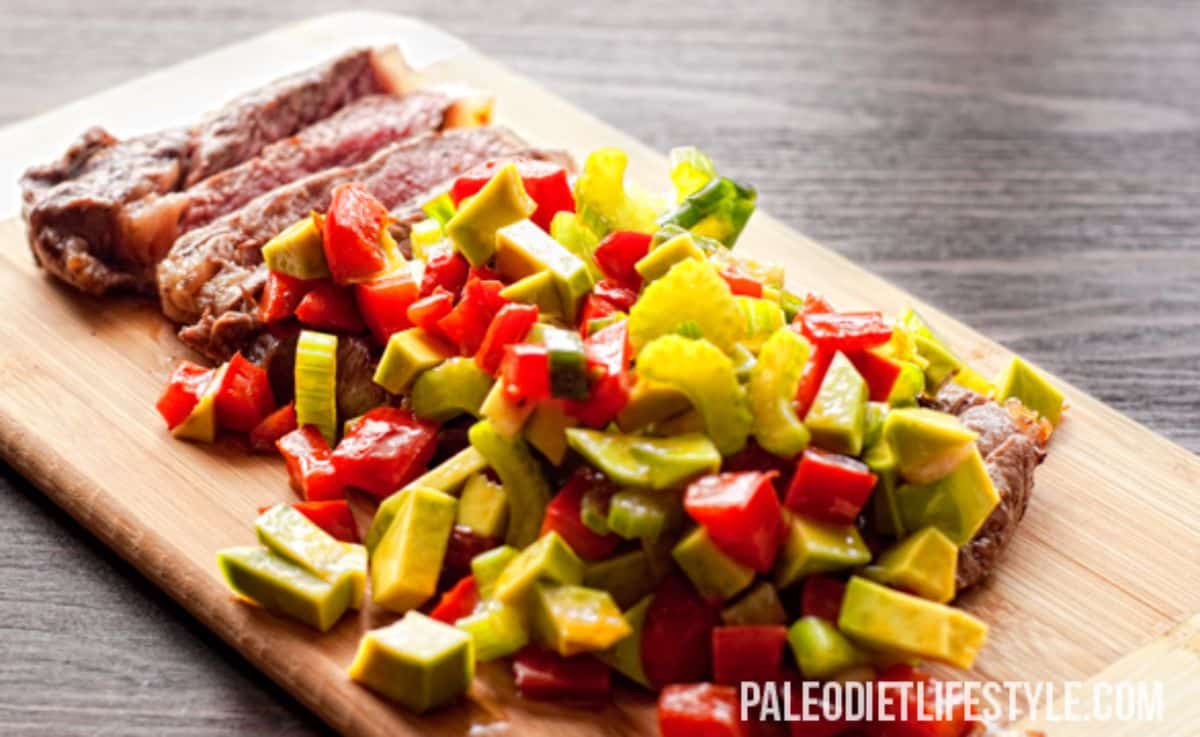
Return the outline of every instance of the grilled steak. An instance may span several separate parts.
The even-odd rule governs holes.
[[[258,154],[266,145],[290,135],[363,96],[397,90],[403,85],[404,66],[395,50],[373,51],[355,51],[323,66],[279,81],[235,100],[191,129],[173,129],[122,141],[97,127],[86,132],[57,162],[29,169],[21,180],[24,218],[35,259],[47,271],[87,293],[100,294],[114,290],[153,291],[154,267],[172,244],[186,199],[174,194],[187,186]]]

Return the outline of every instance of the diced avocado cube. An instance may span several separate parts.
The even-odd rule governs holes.
[[[716,546],[702,526],[698,526],[674,547],[672,556],[703,598],[709,599],[729,600],[748,587],[755,579],[755,571],[730,557]]]
[[[351,606],[361,609],[367,563],[363,546],[344,543],[335,539],[290,505],[279,504],[272,507],[258,517],[255,523],[257,537],[261,543],[273,552],[319,577],[333,583],[345,575],[351,579],[352,597]]]
[[[341,559],[333,565],[332,575],[336,576],[340,570],[350,577],[352,591],[350,607],[354,609],[362,609],[365,602],[369,554],[364,546],[360,544],[342,542],[345,552]]]
[[[895,458],[896,469],[905,479],[919,483],[931,482],[948,474],[962,462],[973,449],[978,434],[967,428],[953,415],[931,409],[914,407],[896,409],[888,413],[883,425],[882,439],[890,447]]]
[[[481,417],[481,408],[494,382],[493,377],[477,365],[471,357],[452,357],[439,364],[420,373],[413,384],[410,398],[413,412],[419,417],[437,422],[445,422],[464,413]]]
[[[530,340],[541,343],[547,350],[550,375],[551,391],[552,396],[563,399],[586,399],[588,394],[588,371],[583,340],[579,333],[574,330],[559,328],[539,322],[530,333]]]
[[[263,259],[269,271],[278,272],[296,278],[305,280],[329,277],[330,273],[325,259],[322,234],[315,221],[315,217],[310,215],[290,226],[270,240],[262,248]]]
[[[870,561],[871,555],[856,526],[832,524],[784,511],[784,517],[787,528],[783,545],[774,568],[775,584],[781,589],[792,585],[807,575],[840,570],[864,565]]]
[[[445,235],[441,225],[438,221],[431,217],[413,224],[409,232],[409,238],[414,256],[418,259],[423,260],[425,255],[430,248],[442,242]]]
[[[624,619],[618,607],[608,593],[578,585],[563,585],[539,583],[535,585],[533,619],[533,632],[535,640],[545,647],[565,657],[580,653],[607,650],[632,633],[632,629]]]
[[[1046,418],[1053,426],[1060,422],[1064,399],[1062,392],[1046,380],[1044,376],[1018,356],[1014,356],[1005,370],[996,380],[997,400],[1003,402],[1010,398],[1016,398],[1026,407]]]
[[[485,459],[501,480],[509,501],[509,515],[505,542],[516,547],[525,547],[538,538],[551,492],[538,461],[534,458],[527,443],[519,437],[505,437],[488,419],[474,424],[467,433],[470,443]]]
[[[504,570],[519,554],[519,550],[507,545],[503,545],[479,554],[471,560],[471,569],[480,597],[484,599],[491,598],[496,584]]]
[[[472,447],[467,447],[408,484],[405,489],[386,498],[378,508],[368,531],[365,542],[368,552],[373,552],[387,530],[403,502],[402,494],[407,489],[420,487],[452,494],[456,493],[471,476],[487,468],[487,464],[482,455]]]
[[[467,528],[479,535],[496,539],[502,539],[507,520],[508,510],[508,501],[502,485],[493,482],[481,473],[472,477],[465,485],[460,496],[457,515],[457,524]]]
[[[226,582],[235,593],[250,600],[268,610],[297,620],[323,632],[328,631],[348,608],[352,595],[352,583],[349,577],[343,576],[332,582],[323,579],[263,548],[251,547],[226,548],[217,553],[218,566]]]
[[[567,449],[566,430],[577,425],[579,420],[567,414],[561,402],[550,400],[543,400],[537,404],[525,427],[525,439],[554,466],[561,466],[566,457]]]
[[[839,615],[838,628],[851,638],[870,647],[917,657],[922,657],[969,669],[986,639],[987,625],[965,611],[897,591],[855,575],[850,579]]]
[[[516,556],[503,571],[496,583],[494,594],[495,598],[527,611],[532,598],[534,585],[539,581],[547,581],[565,584],[580,584],[583,574],[583,562],[557,533],[552,531],[543,536]]]
[[[881,402],[868,402],[863,445],[864,449],[868,449],[878,444],[882,436],[883,422],[889,411],[888,404]]]
[[[647,283],[655,280],[666,274],[675,264],[688,259],[704,261],[706,257],[704,253],[699,247],[691,234],[686,232],[672,238],[657,246],[635,264],[635,268]]]
[[[900,372],[888,396],[887,403],[888,407],[907,407],[916,405],[918,395],[925,389],[925,375],[923,369],[916,364],[909,361],[899,361]]]
[[[646,615],[653,596],[647,595],[641,599],[633,606],[622,613],[632,632],[607,650],[593,654],[600,660],[629,679],[647,688],[651,687],[642,664],[641,648],[642,636]]]
[[[574,322],[578,303],[591,289],[593,281],[586,263],[529,220],[523,220],[499,229],[496,234],[496,267],[502,277],[510,281],[520,279],[539,272],[548,272],[552,274],[559,296],[564,318],[569,322]]]
[[[617,484],[656,489],[672,488],[695,476],[718,471],[722,456],[707,435],[696,433],[660,438],[645,437],[577,428],[566,430],[568,445]]]
[[[642,489],[623,489],[610,497],[607,526],[610,531],[626,539],[658,539],[664,532],[677,529],[683,518],[682,503],[678,494],[665,491],[653,491]]]
[[[548,271],[539,271],[519,279],[502,289],[499,295],[512,302],[537,305],[539,310],[539,316],[552,316],[566,319],[558,284],[553,274]]]
[[[842,671],[870,662],[870,655],[854,644],[831,623],[817,616],[806,616],[798,620],[788,631],[788,641],[802,674],[806,679],[825,680]]]
[[[410,612],[388,627],[368,631],[361,640],[355,657],[348,670],[352,679],[418,713],[453,702],[468,690],[474,675],[474,648],[471,636],[465,632],[416,612]]]
[[[838,351],[830,364],[816,396],[803,422],[810,431],[812,443],[825,450],[855,456],[861,453],[862,448],[869,390],[865,381],[845,355]]]
[[[647,554],[641,550],[636,550],[604,560],[589,564],[585,568],[582,581],[584,586],[608,592],[619,607],[627,608],[652,592],[656,582],[651,570]]]
[[[895,455],[886,442],[880,442],[867,449],[862,459],[869,469],[877,477],[870,501],[871,514],[876,530],[882,534],[901,538],[905,532],[896,497],[898,478]]]
[[[498,381],[493,384],[480,409],[481,418],[488,420],[498,433],[505,438],[511,439],[517,437],[537,406],[535,403],[516,400],[505,390],[503,382]]]
[[[960,360],[938,339],[917,334],[913,339],[917,353],[925,362],[925,389],[931,393],[936,392],[938,388],[960,370],[962,365]]]
[[[765,580],[755,585],[737,601],[721,610],[721,618],[723,623],[730,626],[769,625],[781,625],[786,623],[787,615],[774,585]]]
[[[418,327],[414,327],[391,335],[374,375],[374,382],[393,394],[402,394],[407,392],[418,375],[438,365],[457,353],[450,344]]]
[[[957,546],[961,547],[969,542],[1000,501],[977,447],[972,444],[968,455],[955,469],[941,479],[928,484],[904,484],[896,490],[897,505],[906,530],[917,530],[929,526],[936,527]]]
[[[421,205],[421,209],[428,217],[431,220],[439,225],[439,227],[444,226],[453,216],[457,209],[453,201],[448,192],[441,192]]]
[[[516,608],[496,600],[486,600],[473,613],[457,621],[455,626],[471,635],[474,642],[477,661],[484,662],[511,655],[525,647],[529,641],[529,636],[521,614]]]
[[[910,592],[939,603],[949,603],[956,593],[955,579],[958,551],[954,543],[936,528],[928,527],[915,533],[883,552],[873,564],[863,569],[862,575],[875,581]]]
[[[970,366],[963,364],[959,371],[952,379],[953,383],[957,384],[986,397],[992,397],[996,395],[996,388],[994,384],[985,377],[978,371]]]
[[[435,593],[446,549],[455,520],[457,501],[445,493],[417,486],[404,492],[404,499],[391,524],[371,556],[370,565],[373,602],[396,612],[405,612],[421,605]]]
[[[674,386],[665,383],[639,378],[630,392],[628,401],[617,417],[617,424],[623,432],[631,433],[684,412],[692,408],[691,401],[686,394]]]
[[[216,434],[216,407],[215,402],[216,394],[222,383],[228,364],[223,364],[213,374],[208,386],[186,418],[172,430],[172,435],[178,439],[209,443],[214,441]]]
[[[521,178],[515,164],[509,163],[500,168],[492,178],[475,196],[463,201],[454,216],[445,224],[444,229],[458,251],[474,266],[481,266],[487,263],[496,251],[496,234],[499,229],[529,217],[536,209],[537,203],[525,192]]]

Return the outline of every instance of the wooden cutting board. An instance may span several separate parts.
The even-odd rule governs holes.
[[[464,706],[416,719],[351,683],[344,674],[362,630],[384,622],[376,612],[348,618],[324,636],[233,601],[218,577],[213,553],[223,546],[253,543],[252,521],[259,507],[292,498],[280,460],[246,456],[230,441],[209,448],[175,441],[165,431],[152,405],[182,348],[155,306],[135,299],[90,299],[63,288],[34,268],[17,218],[0,225],[0,453],[55,501],[335,728],[349,735],[467,734],[558,735],[653,734],[653,699],[630,691],[599,712],[522,702],[501,665],[486,666]],[[1200,460],[1061,381],[1072,407],[1041,469],[1027,516],[996,577],[961,603],[991,624],[990,639],[971,675],[996,680],[1085,680],[1104,671],[1168,681],[1167,723],[1155,725],[1153,733],[1178,734],[1195,725],[1200,697],[1200,647],[1196,620],[1181,625],[1200,608]],[[572,150],[579,157],[599,145],[617,145],[631,154],[630,176],[649,186],[666,188],[664,157],[427,25],[398,16],[352,13],[314,19],[214,53],[0,131],[0,203],[15,213],[17,173],[27,164],[54,156],[86,125],[100,123],[122,136],[190,120],[239,91],[353,46],[396,41],[430,81],[465,82],[496,94],[498,119],[535,143]],[[744,235],[738,250],[785,265],[792,289],[818,288],[839,304],[896,311],[912,303],[976,368],[995,373],[1010,355],[1006,349],[759,212]],[[1090,734],[1144,734],[1141,728],[1091,726]],[[150,112],[137,100],[160,101]]]

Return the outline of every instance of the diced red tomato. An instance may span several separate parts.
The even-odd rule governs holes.
[[[597,486],[607,486],[608,482],[602,475],[584,466],[574,472],[565,485],[547,506],[541,531],[542,535],[555,530],[577,555],[586,560],[598,560],[611,556],[621,539],[613,534],[599,536],[583,523],[580,516],[582,499],[586,492]]]
[[[326,282],[316,287],[305,296],[295,310],[296,317],[305,325],[316,329],[348,333],[363,332],[364,325],[355,302],[353,294],[349,288]]]
[[[281,437],[276,444],[279,451],[284,457],[292,487],[307,501],[334,500],[344,498],[344,488],[338,477],[331,459],[331,450],[327,442],[318,429],[311,425],[306,425]]]
[[[811,575],[804,579],[801,601],[801,616],[815,616],[835,624],[837,622],[845,592],[846,586],[845,582],[829,576],[821,575]]]
[[[730,265],[718,272],[727,284],[734,295],[756,298],[761,298],[764,292],[762,283],[747,275],[735,266]]]
[[[802,334],[813,344],[844,352],[859,351],[886,343],[892,335],[892,328],[878,310],[857,312],[829,313],[814,313],[804,314],[801,319]]]
[[[660,737],[747,737],[751,734],[749,726],[740,721],[740,704],[737,690],[731,686],[721,686],[708,683],[676,684],[664,688],[658,699],[658,721]]]
[[[537,305],[514,303],[506,305],[497,312],[488,327],[475,358],[477,365],[490,374],[496,374],[504,357],[505,347],[523,340],[537,321],[539,311]]]
[[[460,619],[470,615],[479,603],[480,598],[477,586],[473,575],[468,575],[460,580],[456,585],[444,593],[438,603],[430,613],[430,618],[452,625]]]
[[[304,501],[291,503],[291,506],[335,539],[349,543],[359,543],[359,538],[355,522],[348,503],[345,499],[321,501]],[[260,507],[258,511],[261,515],[271,507]]]
[[[611,691],[611,673],[608,666],[589,655],[578,655],[566,658],[535,647],[529,647],[518,653],[513,660],[513,670],[516,686],[524,697],[537,700],[598,701],[607,699]]]
[[[505,391],[513,400],[523,402],[536,402],[550,396],[550,381],[548,352],[544,346],[522,343],[506,346],[500,369],[500,376]]]
[[[609,302],[618,310],[628,312],[636,301],[638,293],[634,290],[623,286],[612,280],[606,279],[599,282],[594,286],[592,294]]]
[[[426,263],[420,290],[421,296],[426,296],[431,294],[439,287],[453,294],[457,295],[466,283],[470,267],[469,262],[457,251],[450,251],[437,254],[428,259]]]
[[[276,406],[266,370],[247,360],[238,352],[230,359],[214,398],[217,423],[220,427],[239,432],[248,432],[258,425]]]
[[[274,411],[257,424],[249,433],[249,443],[252,450],[261,453],[270,453],[276,451],[276,442],[285,435],[297,429],[297,422],[293,402],[288,404]]]
[[[772,481],[776,474],[772,472],[743,472],[707,475],[691,483],[685,494],[684,502],[686,511],[704,527],[715,544],[734,559],[761,572],[769,571],[774,561],[779,546],[780,518],[780,503]]]
[[[556,213],[561,211],[575,212],[575,203],[565,168],[549,162],[527,159],[523,159],[515,162],[526,192],[537,204],[537,208],[529,218],[544,230],[549,231],[551,221]],[[490,161],[457,178],[450,190],[450,196],[456,206],[464,199],[477,193],[507,161]]]
[[[258,306],[258,317],[261,322],[269,324],[292,317],[301,300],[323,280],[304,280],[276,272],[269,272]]]
[[[443,336],[438,324],[440,320],[448,315],[453,309],[454,296],[448,291],[439,286],[432,293],[413,302],[408,308],[406,314],[409,321],[432,335]]]
[[[581,331],[586,332],[589,325],[593,320],[598,320],[613,314],[623,311],[609,300],[594,293],[589,293],[580,312],[579,325]]]
[[[375,407],[350,423],[341,441],[332,454],[332,461],[342,482],[346,485],[362,489],[382,499],[397,491],[421,472],[429,461],[436,447],[437,425],[417,418],[408,410],[387,406]]]
[[[335,187],[331,195],[330,205],[324,219],[323,244],[327,264],[335,282],[345,284],[369,279],[383,270],[387,264],[387,256],[382,245],[381,236],[388,219],[388,209],[359,183],[347,183]]]
[[[877,677],[877,682],[910,683],[914,685],[907,692],[907,719],[900,719],[904,715],[898,705],[893,704],[889,711],[896,719],[892,721],[882,720],[866,726],[866,734],[870,737],[964,737],[973,727],[973,722],[967,718],[966,703],[960,698],[946,704],[937,704],[937,692],[933,689],[929,675],[909,665],[897,664],[886,669]],[[891,696],[900,696],[901,692],[896,691]],[[924,692],[918,696],[918,690]]]
[[[746,626],[726,626],[714,628],[712,634],[713,671],[715,683],[736,686],[743,681],[762,683],[782,679],[782,665],[787,636],[787,628],[783,626],[750,625]]]
[[[596,428],[603,427],[613,420],[628,401],[630,384],[629,369],[632,359],[632,354],[626,322],[621,320],[585,338],[585,351],[589,372],[593,377],[589,390],[589,398],[581,401],[568,400],[564,404],[567,413],[577,418],[587,426]]]
[[[167,386],[157,402],[156,408],[167,424],[168,429],[172,430],[186,419],[198,403],[213,378],[215,371],[189,361],[182,361],[176,367],[169,378]]]
[[[847,357],[866,382],[869,389],[869,400],[879,402],[886,402],[902,370],[901,364],[869,350],[845,353]]]
[[[504,287],[503,283],[495,280],[468,279],[464,288],[462,298],[450,313],[438,322],[438,326],[447,338],[458,345],[463,356],[474,356],[478,351],[494,317],[507,302],[499,293]]]
[[[785,504],[791,511],[841,524],[849,524],[854,522],[869,498],[876,482],[876,476],[860,461],[851,457],[809,448],[802,454],[787,494]]]
[[[644,669],[650,683],[658,689],[674,683],[696,682],[706,680],[711,672],[711,653],[712,631],[719,623],[718,611],[702,599],[689,582],[677,575],[671,575],[660,584],[647,611],[640,650]]]
[[[482,535],[463,525],[455,525],[452,530],[444,557],[442,577],[449,575],[449,580],[454,580],[454,576],[463,576],[469,574],[471,560],[480,554],[498,546],[502,542],[494,538]]]
[[[836,351],[822,346],[816,346],[812,352],[802,372],[795,400],[795,409],[798,417],[804,418],[811,407],[819,391],[822,382]]]
[[[406,271],[402,270],[373,280],[355,285],[354,292],[355,301],[363,320],[375,339],[380,344],[386,344],[392,334],[409,328],[413,324],[408,317],[407,312],[409,308],[418,298],[418,287],[411,275]]]
[[[635,268],[636,263],[648,254],[652,240],[652,235],[631,231],[617,231],[609,234],[601,241],[595,250],[594,257],[597,265],[606,276],[620,284],[636,290],[642,285],[642,278]]]

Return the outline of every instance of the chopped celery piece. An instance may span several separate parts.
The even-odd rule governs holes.
[[[498,381],[493,384],[480,409],[481,418],[488,420],[499,434],[505,438],[516,438],[538,405],[532,402],[515,399],[505,389],[504,382]]]
[[[744,319],[728,286],[712,265],[705,262],[689,259],[674,265],[666,275],[647,286],[631,309],[629,319],[629,337],[636,353],[657,337],[677,333],[680,325],[694,321],[706,339],[728,354],[734,350],[734,345],[744,336]]]
[[[838,351],[830,364],[816,396],[804,420],[811,436],[812,443],[823,449],[857,457],[862,451],[869,390],[865,381],[845,355]]]
[[[949,603],[954,597],[958,550],[954,543],[935,527],[927,527],[917,532],[883,552],[872,564],[863,569],[862,575],[878,582],[914,593],[924,598],[941,603]]]
[[[632,633],[632,629],[624,619],[617,605],[607,592],[576,585],[559,585],[539,583],[534,588],[533,607],[534,635],[540,644],[565,657],[584,652],[594,652],[608,649]]]
[[[593,231],[581,223],[575,212],[560,211],[553,217],[550,227],[550,235],[565,248],[579,258],[587,265],[589,272],[595,281],[599,281],[604,278],[603,274],[595,263],[594,255],[599,239]]]
[[[957,546],[967,545],[1000,501],[977,445],[971,444],[969,455],[949,474],[929,484],[904,484],[896,490],[896,502],[905,529],[918,530],[927,526],[936,527]]]
[[[661,226],[675,225],[720,242],[727,247],[733,246],[755,209],[756,194],[755,189],[741,185],[726,177],[714,177],[697,191],[688,195],[671,210],[660,216],[657,223]]]
[[[541,272],[549,272],[552,276],[559,297],[563,315],[568,322],[574,322],[579,301],[591,290],[594,281],[584,261],[559,243],[531,221],[523,220],[496,230],[496,250],[495,263],[497,271],[509,282]]]
[[[496,233],[499,229],[528,217],[536,210],[537,204],[525,191],[516,165],[510,162],[501,167],[475,196],[460,203],[460,207],[444,227],[455,247],[474,266],[484,265],[491,259],[496,249]]]
[[[623,608],[631,606],[653,591],[656,581],[651,571],[648,556],[644,550],[636,550],[604,560],[589,564],[585,568],[582,583],[587,587],[607,591],[616,603]]]
[[[787,620],[787,613],[782,604],[776,589],[770,582],[762,581],[754,586],[736,602],[724,608],[721,612],[722,623],[731,626],[764,625],[783,625]]]
[[[295,397],[295,408],[298,426],[314,425],[332,446],[337,440],[336,377],[338,339],[335,335],[309,330],[302,330],[297,343],[294,371]]]
[[[855,645],[830,622],[815,616],[806,616],[798,620],[788,631],[788,641],[804,678],[825,680],[840,672],[870,662],[870,654]]]
[[[952,379],[952,382],[971,390],[985,397],[992,397],[996,395],[997,391],[995,385],[984,377],[980,372],[968,365],[964,364]]]
[[[683,515],[681,499],[675,494],[664,491],[651,491],[643,489],[624,489],[614,494],[609,501],[609,511],[607,519],[607,527],[613,533],[626,539],[641,539],[656,540],[666,531],[675,529],[681,524]]]
[[[507,521],[508,507],[507,498],[502,486],[489,480],[485,474],[480,473],[472,477],[465,485],[460,496],[456,523],[484,537],[501,538]]]
[[[864,565],[871,560],[871,554],[855,525],[837,525],[790,513],[785,510],[784,517],[787,531],[774,567],[775,584],[781,589],[793,585],[807,575],[835,571]]]
[[[579,421],[566,413],[561,402],[550,400],[543,400],[537,404],[525,427],[525,439],[554,466],[561,466],[566,457],[567,447],[566,430],[577,425]]]
[[[736,346],[732,357],[734,365],[736,377],[739,383],[746,384],[749,380],[752,371],[757,362],[756,355],[739,342]]]
[[[716,176],[716,170],[713,162],[710,157],[694,147],[675,147],[669,152],[670,170],[670,178],[675,188],[676,202],[681,202],[687,197],[703,187]]]
[[[268,270],[305,280],[330,277],[330,273],[324,255],[322,234],[311,214],[290,226],[270,240],[262,248],[262,255]]]
[[[641,644],[645,618],[653,597],[647,595],[630,608],[623,612],[623,617],[631,629],[631,633],[623,638],[608,650],[593,654],[600,660],[623,675],[646,688],[650,688],[650,683],[642,665]]]
[[[363,637],[348,672],[353,680],[364,685],[418,713],[453,702],[466,692],[474,678],[475,652],[471,636],[460,630],[416,612],[409,612],[405,617],[387,627],[368,631]]]
[[[519,555],[519,551],[509,545],[502,545],[473,557],[471,564],[471,570],[481,599],[488,599],[493,595],[495,586],[501,575],[510,563]]]
[[[507,565],[496,582],[493,592],[495,598],[521,608],[527,607],[531,602],[535,584],[540,581],[568,584],[580,584],[584,567],[581,560],[557,532],[551,531],[522,551]]]
[[[453,201],[448,192],[443,192],[422,204],[421,209],[428,217],[429,219],[438,224],[439,228],[443,227],[451,220],[455,213],[456,209]]]
[[[452,356],[457,352],[454,346],[418,327],[413,327],[391,335],[373,377],[374,382],[393,394],[402,394],[407,392],[418,375],[433,368]]]
[[[536,338],[547,350],[550,375],[551,395],[557,398],[582,400],[588,397],[588,373],[583,340],[576,330],[559,328],[544,324],[537,324],[531,333],[531,339]]]
[[[328,631],[348,608],[352,595],[350,577],[341,577],[332,583],[263,548],[239,547],[217,551],[217,563],[226,582],[233,591],[270,611],[293,618],[323,632]]]
[[[785,327],[777,330],[762,346],[757,362],[751,371],[747,394],[753,420],[753,432],[759,444],[771,453],[786,458],[791,458],[806,448],[810,439],[809,430],[796,413],[794,402],[802,374],[810,353],[808,341],[789,328]]]
[[[662,438],[643,437],[576,428],[566,430],[568,444],[612,480],[620,484],[653,489],[668,489],[695,476],[718,471],[721,461],[720,453],[709,438],[699,433]]]
[[[414,488],[405,491],[401,507],[371,555],[370,564],[372,598],[375,603],[393,611],[405,612],[421,605],[435,593],[445,553],[456,516],[457,501],[445,493],[426,488]]]
[[[752,417],[746,405],[745,393],[737,380],[733,364],[727,355],[706,340],[693,340],[674,335],[658,337],[643,348],[637,362],[639,375],[650,380],[676,387],[685,394],[703,417],[706,431],[722,455],[730,455],[744,448],[752,423]]]
[[[496,600],[486,600],[471,614],[455,622],[456,627],[470,634],[474,642],[476,658],[478,662],[485,662],[512,655],[526,646],[530,640],[521,614],[515,607]]]
[[[1064,398],[1062,392],[1046,380],[1040,373],[1018,356],[1013,356],[1006,369],[996,381],[998,402],[1014,397],[1026,407],[1044,417],[1054,426],[1060,422]]]
[[[779,294],[779,303],[784,312],[786,320],[790,323],[801,311],[803,306],[803,298],[785,289],[781,288]]]
[[[481,368],[471,357],[452,357],[420,374],[412,386],[411,403],[413,411],[419,417],[437,422],[445,422],[463,413],[479,417],[482,405],[493,384],[493,377]]]
[[[410,239],[414,254],[423,254],[428,249],[442,241],[444,237],[441,224],[433,219],[426,219],[412,225],[410,232]]]
[[[411,482],[402,490],[386,498],[379,506],[373,519],[365,540],[368,551],[373,552],[392,522],[403,503],[404,495],[407,491],[416,488],[430,489],[450,494],[456,493],[471,476],[487,468],[487,464],[482,455],[472,447],[468,447]]]
[[[352,579],[352,607],[361,608],[364,581],[367,561],[362,546],[344,543],[334,538],[290,505],[278,503],[256,518],[255,527],[258,540],[270,550],[319,577],[332,583],[345,576]]]
[[[662,277],[676,264],[689,259],[704,262],[706,258],[705,254],[696,244],[691,234],[685,232],[654,248],[634,265],[639,275],[647,282],[652,282]]]
[[[474,424],[467,433],[471,444],[487,461],[500,478],[509,499],[509,519],[505,542],[516,547],[524,547],[538,538],[546,507],[551,497],[551,491],[538,463],[531,453],[526,442],[519,437],[505,438],[488,419]]]
[[[755,354],[759,353],[763,344],[775,333],[786,324],[783,311],[777,304],[764,299],[759,299],[742,296],[735,297],[746,323],[745,335],[740,342]]]
[[[719,548],[711,539],[703,526],[698,526],[682,539],[672,551],[673,557],[701,596],[707,599],[729,600],[745,589],[755,580],[755,570],[735,560]]]
[[[654,233],[657,229],[658,204],[652,196],[633,187],[627,187],[624,180],[628,161],[628,155],[619,149],[609,147],[595,150],[587,157],[581,174],[576,181],[574,193],[580,220],[601,237],[614,230]]]

